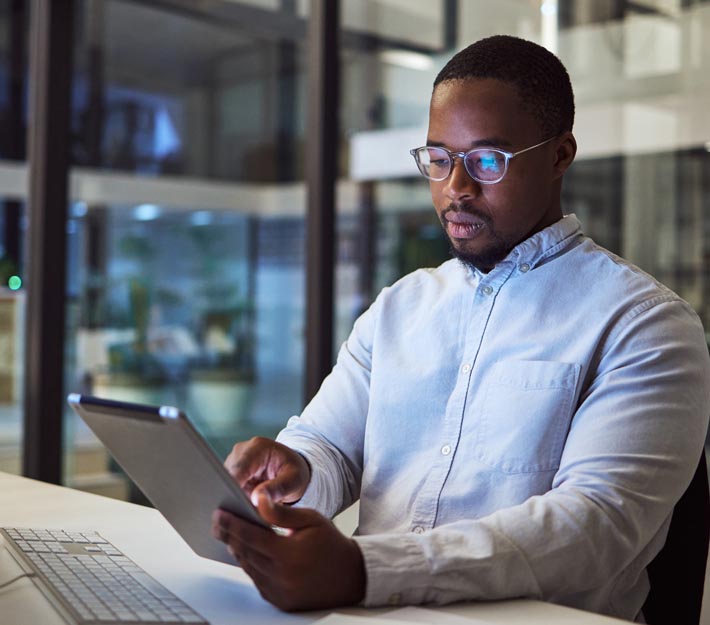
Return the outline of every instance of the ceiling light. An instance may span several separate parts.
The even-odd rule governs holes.
[[[540,10],[542,14],[546,16],[557,15],[558,11],[558,4],[557,0],[543,0],[541,3]]]
[[[381,59],[386,63],[410,69],[423,71],[430,70],[434,64],[432,58],[424,54],[410,51],[400,50],[386,50],[381,53]]]

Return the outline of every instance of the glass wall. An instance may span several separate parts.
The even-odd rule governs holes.
[[[184,409],[222,458],[236,441],[256,435],[274,436],[288,417],[302,408],[304,311],[304,195],[301,152],[304,122],[303,43],[292,30],[277,31],[276,14],[294,15],[294,6],[271,7],[275,30],[254,33],[236,3],[226,3],[229,13],[191,12],[119,0],[78,2],[78,30],[73,87],[72,201],[69,224],[69,318],[67,390],[138,402],[177,405]],[[140,496],[107,458],[104,451],[80,420],[66,411],[66,483],[85,489],[140,501]]]
[[[21,473],[24,317],[25,301],[23,288],[24,266],[23,261],[26,169],[24,164],[26,132],[27,15],[23,2],[0,0],[0,471]]]
[[[377,37],[366,43],[344,37],[341,58],[342,86],[341,125],[345,146],[338,202],[339,253],[337,266],[335,350],[347,336],[354,320],[368,305],[380,289],[417,267],[440,264],[448,249],[430,204],[428,188],[418,180],[408,150],[422,142],[426,132],[428,100],[435,70],[453,51],[453,41],[446,24],[457,23],[458,6],[449,2],[366,1],[343,4],[342,26]]]

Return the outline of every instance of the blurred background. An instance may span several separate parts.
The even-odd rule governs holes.
[[[307,0],[185,1],[76,0],[74,7],[69,189],[66,211],[67,268],[63,388],[69,391],[183,408],[221,457],[235,442],[257,434],[271,436],[304,405],[306,306],[306,193],[308,4]],[[559,55],[570,72],[577,100],[578,159],[565,178],[563,210],[578,214],[588,235],[652,273],[690,302],[710,329],[710,2],[693,0],[350,0],[341,3],[339,131],[331,139],[337,152],[333,354],[379,289],[419,266],[435,266],[448,258],[447,246],[431,206],[427,183],[418,173],[407,150],[424,143],[432,81],[452,53],[483,36],[505,32],[537,41]],[[28,215],[28,49],[30,2],[0,0],[0,470],[22,473],[25,316],[29,221]],[[66,408],[60,438],[63,484],[137,502],[142,498],[82,423]]]

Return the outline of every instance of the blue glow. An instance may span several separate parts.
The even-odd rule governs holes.
[[[180,146],[180,142],[179,137],[168,113],[165,108],[161,108],[156,114],[155,123],[154,148],[154,153],[159,157],[164,157],[179,150]]]
[[[135,207],[134,212],[134,219],[141,221],[150,221],[155,219],[159,217],[162,211],[157,205],[151,204],[142,204]]]
[[[191,224],[195,226],[202,226],[209,225],[213,223],[213,214],[209,211],[203,210],[201,211],[197,211],[192,213],[190,217]]]
[[[79,201],[72,204],[72,213],[73,217],[80,218],[85,216],[88,211],[88,207],[86,203],[87,202]]]
[[[501,171],[497,156],[493,155],[483,155],[479,160],[479,169],[484,171],[493,172],[497,173]]]

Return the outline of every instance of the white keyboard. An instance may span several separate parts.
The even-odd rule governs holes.
[[[208,622],[97,533],[21,528],[0,528],[0,532],[10,551],[23,569],[39,579],[38,587],[78,625],[143,625],[148,624],[181,625],[186,623],[208,625]]]

